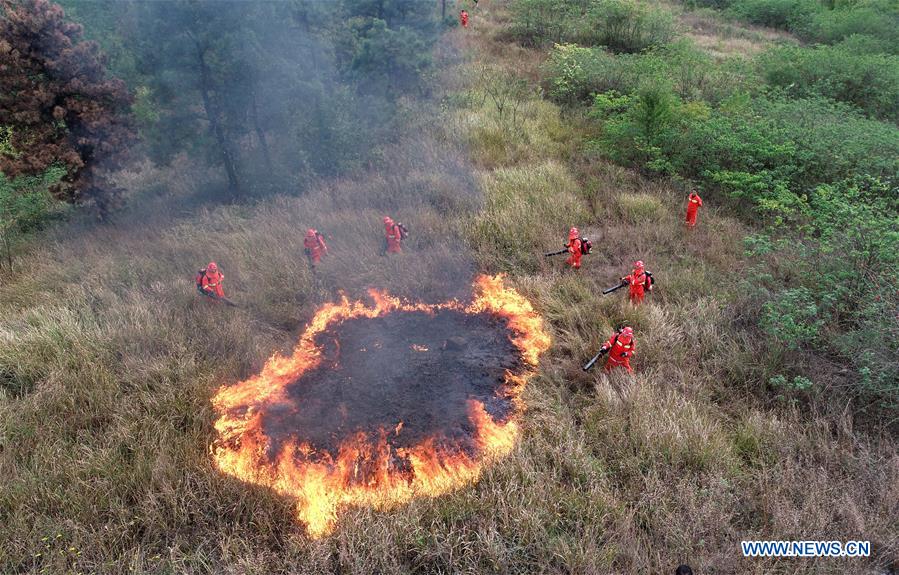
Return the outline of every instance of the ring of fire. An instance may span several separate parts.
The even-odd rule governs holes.
[[[218,390],[212,401],[218,417],[215,426],[218,435],[211,449],[216,466],[225,473],[251,483],[265,486],[297,499],[297,515],[314,538],[332,531],[340,508],[349,505],[386,509],[419,496],[439,496],[477,480],[485,462],[509,454],[518,435],[517,415],[521,409],[520,392],[550,343],[540,318],[526,299],[503,284],[502,277],[478,276],[473,301],[466,305],[454,300],[437,304],[407,303],[372,290],[373,306],[346,300],[324,305],[315,313],[290,357],[273,356],[258,376]],[[447,400],[425,417],[416,419],[416,405],[399,400],[406,387]],[[383,413],[347,418],[347,406],[358,412],[373,393],[380,394],[373,402],[391,406]],[[390,337],[396,326],[420,326],[413,339]],[[492,346],[506,358],[487,366],[482,349]],[[397,361],[420,378],[401,377],[396,368]],[[321,401],[326,390],[332,390],[337,399],[330,403]],[[375,365],[382,376],[363,377]],[[462,422],[453,420],[454,406],[459,407]],[[499,381],[493,389],[483,383],[491,378]],[[461,329],[462,340],[446,336]],[[455,366],[445,378],[440,368]]]

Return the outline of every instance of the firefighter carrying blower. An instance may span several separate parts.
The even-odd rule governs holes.
[[[401,242],[407,238],[409,234],[408,229],[401,223],[395,222],[388,216],[384,216],[383,221],[385,228],[385,240],[382,255],[388,253],[402,253]]]
[[[569,237],[564,249],[554,252],[545,253],[544,256],[547,257],[568,253],[569,256],[566,262],[571,268],[576,270],[580,269],[582,256],[591,253],[592,248],[592,244],[588,238],[580,236],[578,228],[572,227],[569,232]]]
[[[313,228],[308,229],[304,238],[304,252],[309,262],[310,267],[314,269],[321,260],[322,256],[327,253],[328,249],[322,234]]]
[[[210,262],[206,268],[199,270],[196,279],[196,284],[198,292],[217,301],[220,301],[230,306],[236,307],[236,305],[225,297],[222,284],[224,279],[224,275],[219,269],[215,262]]]
[[[608,358],[605,365],[605,368],[608,372],[617,367],[623,367],[630,373],[634,372],[629,363],[630,358],[635,354],[635,340],[633,336],[633,329],[630,327],[624,327],[614,333],[601,348],[599,352],[583,367],[583,371],[589,371],[603,355],[608,354]]]
[[[629,298],[632,304],[637,305],[643,302],[645,293],[653,291],[654,279],[651,272],[646,271],[643,261],[635,261],[632,273],[619,279],[621,283],[603,291],[603,295],[606,295],[624,287],[629,285]]]

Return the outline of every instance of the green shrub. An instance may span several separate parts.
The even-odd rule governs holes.
[[[777,297],[764,305],[761,321],[761,325],[769,337],[788,349],[795,350],[801,345],[816,342],[824,322],[820,317],[818,307],[810,290],[804,287],[786,289],[779,293]]]
[[[789,346],[808,344],[839,357],[857,370],[855,391],[891,409],[899,409],[899,360],[899,333],[895,329],[895,310],[899,304],[899,283],[894,272],[899,266],[899,188],[895,183],[868,177],[857,177],[840,182],[817,186],[808,196],[807,210],[798,225],[802,240],[768,242],[772,249],[757,251],[758,265],[755,281],[764,294],[762,325],[770,335]],[[771,274],[779,260],[792,262],[786,274]],[[775,232],[788,238],[782,229]]]
[[[674,19],[670,12],[635,0],[516,0],[511,6],[512,17],[511,34],[527,45],[539,45],[547,43],[576,43],[589,46],[604,46],[613,51],[630,53],[639,52],[651,47],[665,45],[674,35]]]
[[[59,183],[66,174],[65,167],[54,166],[37,176],[21,176],[10,180],[0,172],[0,270],[4,267],[12,267],[14,249],[26,234],[40,229],[50,220],[60,216],[66,207],[51,195],[50,189]]]
[[[852,53],[865,55],[866,54],[887,54],[892,53],[895,48],[890,41],[882,38],[867,34],[853,34],[840,41],[837,45]]]
[[[544,88],[554,101],[570,105],[586,101],[594,95],[612,90],[624,93],[637,92],[644,84],[669,85],[681,99],[688,100],[707,100],[716,104],[742,91],[753,91],[758,84],[754,79],[754,71],[739,59],[733,59],[717,62],[710,56],[686,42],[679,42],[638,54],[613,54],[601,48],[587,48],[571,44],[555,45],[543,67]]]
[[[670,11],[650,7],[632,0],[593,0],[583,19],[579,21],[577,40],[582,44],[605,46],[615,52],[636,53],[651,47],[661,46],[668,43],[674,35],[674,20]]]
[[[661,173],[670,173],[674,171],[671,165],[670,158],[659,143],[674,139],[672,132],[676,129],[677,114],[683,109],[679,100],[669,87],[657,85],[648,85],[636,96],[628,100],[626,109],[604,122],[600,147],[607,155],[617,162],[642,168]]]
[[[827,44],[835,44],[853,35],[864,35],[878,40],[876,51],[897,54],[899,50],[899,7],[891,0],[834,1],[798,0],[682,0],[685,5],[697,8],[710,8],[724,11],[730,16],[752,23],[794,32],[806,41]]]
[[[886,178],[896,178],[899,173],[899,130],[896,126],[862,117],[847,106],[822,98],[788,99],[774,95],[770,97],[757,99],[752,106],[755,121],[766,125],[765,129],[779,142],[796,149],[791,165],[785,166],[796,189],[811,190],[819,183],[840,181],[860,174]]]
[[[596,143],[611,158],[623,164],[644,167],[646,162],[663,158],[674,172],[686,177],[714,184],[729,184],[732,190],[739,191],[733,184],[742,182],[752,188],[736,194],[742,197],[755,196],[759,202],[768,202],[781,195],[780,191],[785,185],[793,193],[807,193],[819,183],[836,182],[856,174],[866,174],[877,177],[896,177],[899,172],[899,129],[891,125],[861,117],[846,106],[821,98],[791,100],[775,96],[758,98],[744,102],[738,99],[727,102],[715,109],[682,103],[671,93],[672,110],[664,126],[656,125],[650,135],[638,120],[642,99],[634,99],[625,111],[611,116],[602,123]],[[753,194],[753,190],[768,190],[767,194]],[[740,173],[750,174],[749,178],[738,179]]]
[[[896,121],[899,115],[899,57],[883,54],[858,52],[858,39],[849,45],[823,46],[808,48],[791,46],[775,48],[764,55],[760,60],[760,66],[766,79],[772,86],[784,88],[790,95],[805,96],[823,96],[854,105],[872,117]]]
[[[820,9],[820,5],[814,0],[738,0],[729,7],[728,13],[743,20],[760,25],[787,30],[792,30],[806,24],[813,14]]]
[[[595,61],[592,49],[582,47],[572,44],[556,44],[552,49],[544,66],[545,87],[551,99],[557,102],[572,104],[584,99],[592,92],[592,86],[588,67]]]
[[[796,32],[806,40],[827,44],[834,44],[852,35],[858,34],[871,36],[882,40],[891,53],[899,53],[899,10],[884,3],[866,2],[831,10],[822,10],[811,15],[807,23],[797,27]]]
[[[521,42],[527,45],[541,45],[547,43],[563,43],[572,41],[574,35],[573,26],[577,19],[575,3],[568,0],[517,0],[510,5],[512,20],[510,28],[510,33]]]

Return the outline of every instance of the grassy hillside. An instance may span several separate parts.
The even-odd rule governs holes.
[[[659,174],[603,152],[588,109],[547,97],[548,48],[514,42],[514,15],[503,1],[481,0],[470,29],[449,31],[439,55],[443,70],[433,102],[409,103],[407,122],[379,168],[352,178],[324,181],[301,197],[279,196],[248,206],[199,204],[210,175],[187,165],[122,174],[130,190],[165,189],[165,197],[144,193],[113,226],[72,221],[38,239],[0,289],[0,532],[0,573],[669,573],[686,561],[699,573],[881,573],[899,564],[899,451],[890,427],[843,398],[839,386],[854,379],[840,359],[812,348],[784,349],[758,325],[763,306],[753,289],[755,260],[746,255],[743,238],[759,232],[753,205],[720,192],[709,197],[693,232],[682,227],[686,183],[676,170]],[[522,440],[508,460],[488,469],[478,484],[450,495],[385,512],[349,508],[331,537],[311,541],[293,517],[293,502],[219,474],[209,458],[213,416],[209,400],[216,388],[255,373],[273,352],[289,349],[314,308],[343,290],[357,296],[369,285],[433,300],[456,294],[475,271],[505,272],[547,320],[555,343],[527,388]],[[739,553],[741,539],[871,540],[874,555],[868,559],[744,560]],[[633,324],[639,346],[634,375],[581,372],[580,367],[616,324]],[[642,258],[659,283],[648,304],[634,310],[621,295],[599,295]],[[229,296],[244,305],[238,310],[216,307],[194,294],[193,274],[212,258],[223,267]],[[579,274],[540,254],[558,246],[570,225],[578,225],[595,243]],[[409,224],[414,234],[402,259],[379,257],[382,212]],[[302,234],[311,225],[325,232],[332,252],[314,277],[302,257]],[[790,383],[818,369],[824,378],[846,369],[841,379],[818,379],[811,391]],[[685,86],[712,94],[733,84],[722,79]],[[735,62],[720,74],[743,74]],[[673,41],[683,30],[672,24]]]

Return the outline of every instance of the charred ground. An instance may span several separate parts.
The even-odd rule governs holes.
[[[349,319],[320,334],[315,341],[323,351],[324,360],[319,366],[301,376],[288,389],[289,403],[272,408],[263,419],[266,435],[272,438],[273,452],[279,451],[279,444],[291,438],[336,456],[339,445],[355,433],[364,432],[372,442],[377,441],[382,431],[389,434],[389,442],[393,448],[412,447],[434,437],[442,448],[472,452],[474,428],[468,418],[468,400],[478,400],[496,421],[506,420],[514,406],[503,394],[506,371],[518,372],[524,367],[520,353],[510,339],[507,322],[488,313],[470,314],[456,310],[438,310],[432,313],[424,311],[397,311],[381,317]]]

